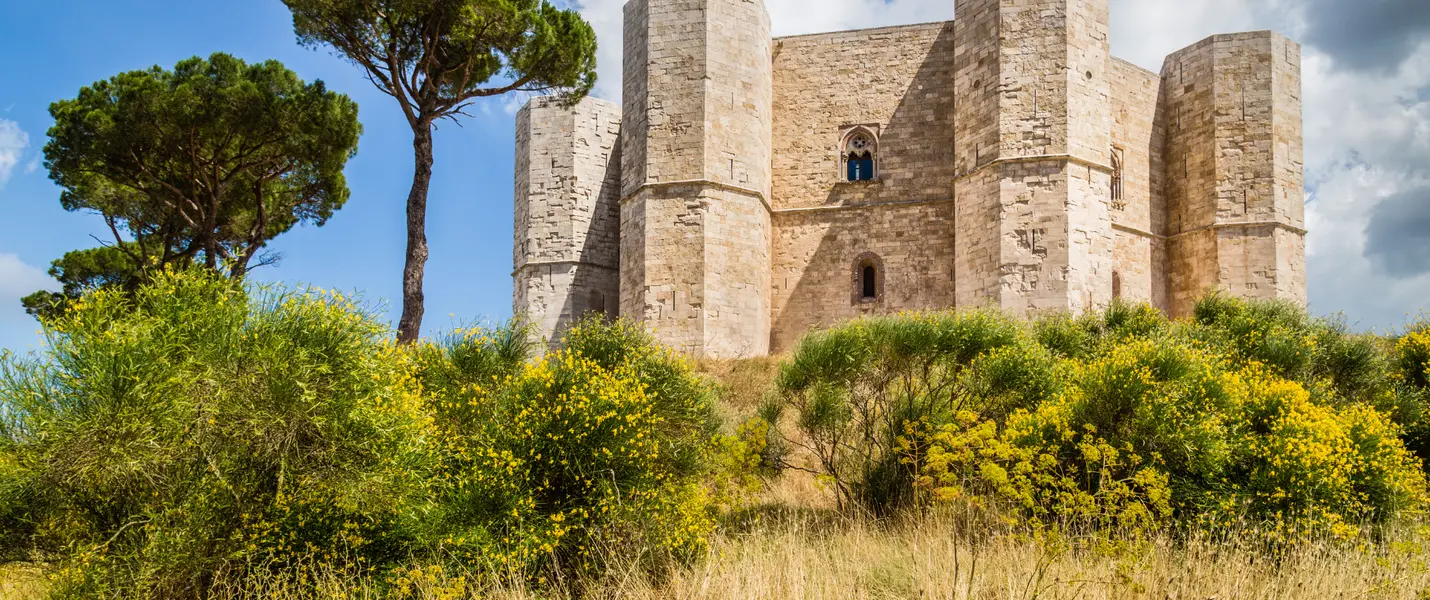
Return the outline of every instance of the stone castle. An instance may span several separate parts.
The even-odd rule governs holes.
[[[624,9],[623,107],[591,97],[570,108],[544,97],[534,100],[517,115],[514,304],[548,336],[589,311],[642,321],[664,343],[702,357],[740,357],[787,350],[807,330],[860,315],[958,307],[1000,307],[1015,313],[1093,309],[1117,298],[1148,302],[1175,316],[1186,315],[1198,297],[1214,289],[1243,297],[1305,300],[1300,46],[1272,31],[1218,35],[1169,56],[1158,75],[1109,55],[1109,0],[956,0],[956,21],[776,38],[762,0],[629,0]]]

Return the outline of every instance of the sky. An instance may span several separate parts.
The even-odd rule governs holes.
[[[411,134],[394,101],[376,91],[352,65],[326,51],[300,48],[293,37],[290,14],[279,0],[49,0],[45,2],[7,2],[0,6],[0,231],[0,347],[22,352],[38,346],[37,323],[22,311],[18,298],[54,283],[44,274],[50,262],[70,250],[95,246],[108,235],[98,216],[65,212],[41,162],[50,102],[75,96],[81,87],[120,73],[223,51],[250,61],[277,59],[306,80],[320,80],[357,101],[365,130],[356,157],[347,164],[350,202],[323,227],[300,227],[276,239],[270,248],[284,256],[280,264],[254,271],[255,280],[292,286],[303,284],[358,293],[395,321],[400,311],[400,286],[404,244],[404,201],[412,176]],[[1165,55],[1217,33],[1273,28],[1303,43],[1309,301],[1313,313],[1342,316],[1357,329],[1390,331],[1430,306],[1430,1],[1416,0],[1111,0],[1113,54],[1157,72]],[[526,98],[507,97],[484,100],[461,123],[444,123],[436,134],[436,161],[429,202],[426,330],[430,333],[462,323],[502,320],[511,314],[514,113]],[[777,36],[953,19],[954,0],[766,0]],[[572,0],[599,34],[598,97],[620,101],[621,0]]]

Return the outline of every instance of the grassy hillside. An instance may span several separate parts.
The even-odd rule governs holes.
[[[990,312],[916,314],[855,321],[811,334],[787,357],[695,363],[661,349],[636,327],[587,322],[571,330],[562,349],[537,355],[520,325],[458,331],[412,348],[394,346],[388,330],[342,296],[319,291],[240,290],[201,275],[178,273],[133,294],[101,292],[45,324],[51,341],[44,355],[0,359],[0,597],[7,598],[1274,598],[1430,598],[1425,471],[1430,332],[1414,323],[1395,336],[1361,335],[1287,305],[1207,298],[1192,319],[1172,323],[1148,307],[1120,305],[1080,318],[1055,315],[1027,322]]]

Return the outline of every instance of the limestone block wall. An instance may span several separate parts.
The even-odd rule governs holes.
[[[953,176],[954,32],[951,22],[779,38],[775,40],[773,65],[774,97],[773,206],[775,210],[856,204],[950,200],[950,181]],[[843,136],[854,127],[863,127],[878,136],[876,181],[848,183],[840,172]]]
[[[1105,304],[1111,297],[1112,255],[1115,243],[1110,231],[1111,223],[1107,203],[1108,173],[1088,166],[1062,161],[1014,161],[997,166],[1001,206],[998,234],[1002,263],[997,306],[1020,314],[1069,310],[1079,312]]]
[[[698,180],[703,177],[706,55],[705,0],[630,0],[624,7],[623,141],[622,198],[629,197],[647,182]]]
[[[789,349],[801,334],[813,328],[860,315],[953,307],[953,207],[950,181],[953,176],[954,33],[952,23],[927,24],[779,38],[774,45],[774,131],[772,289],[772,350]],[[878,137],[876,180],[864,182],[846,182],[840,169],[843,137],[856,126],[872,132]],[[856,261],[872,255],[881,262],[883,288],[877,302],[860,302],[854,295]]]
[[[955,234],[955,285],[956,305],[962,308],[1001,304],[1001,282],[1003,269],[1001,176],[994,164],[1001,156],[999,103],[1006,89],[1001,77],[1003,63],[999,43],[1002,28],[999,0],[958,0],[956,4],[955,37],[956,41],[955,60],[954,160]]]
[[[952,308],[954,275],[953,202],[936,202],[853,207],[829,210],[791,210],[776,212],[774,219],[773,264],[772,275],[774,315],[771,350],[777,352],[789,350],[806,331],[863,315],[888,314],[912,310],[935,310]],[[865,302],[856,295],[856,272],[861,257],[875,256],[883,271],[881,290],[875,302]]]
[[[960,306],[995,305],[1018,312],[1049,310],[1081,310],[1102,305],[1111,299],[1114,249],[1110,211],[1111,88],[1107,0],[963,0],[957,3],[956,89],[968,89],[969,97],[959,96],[955,111],[956,152],[955,199],[960,206],[957,221],[958,252],[956,281]]]
[[[755,0],[707,0],[706,62],[705,99],[704,179],[727,185],[759,192],[768,202],[771,191],[773,100],[771,24],[763,3]]]
[[[1169,306],[1172,316],[1189,315],[1192,306],[1207,290],[1216,288],[1219,278],[1214,230],[1217,212],[1216,134],[1214,108],[1214,39],[1209,39],[1170,55],[1164,63],[1162,75],[1162,101],[1167,127],[1164,155],[1166,162],[1166,190],[1169,206]]]
[[[770,180],[772,101],[770,22],[762,2],[751,0],[632,0],[625,5],[623,102],[627,135],[623,139],[623,196],[630,196],[645,184],[702,180],[758,191],[768,197]]]
[[[1108,0],[955,0],[957,21],[771,39],[768,15],[761,0],[630,0],[625,4],[624,106],[588,99],[572,110],[538,99],[518,114],[514,302],[549,336],[589,309],[628,316],[650,328],[661,342],[696,356],[733,357],[788,350],[806,331],[859,315],[988,305],[1019,313],[1094,309],[1116,297],[1150,303],[1180,317],[1210,288],[1246,297],[1304,300],[1306,280],[1299,45],[1269,31],[1216,36],[1170,56],[1159,75],[1109,56]],[[841,171],[844,136],[859,127],[877,137],[875,181],[846,182]],[[868,259],[880,265],[877,299],[855,291],[859,265]]]
[[[769,352],[770,213],[758,197],[701,182],[647,187],[621,204],[622,267],[620,272],[621,312],[649,326],[663,344],[694,355],[716,357],[761,356]]]
[[[1301,46],[1294,41],[1273,32],[1271,39],[1270,61],[1272,73],[1272,122],[1271,139],[1273,170],[1269,208],[1263,203],[1252,207],[1253,218],[1276,221],[1277,272],[1275,297],[1303,304],[1307,302],[1307,285],[1305,255],[1305,214],[1304,147],[1301,60]]]
[[[1116,155],[1108,158],[1121,169],[1120,199],[1111,199],[1111,211],[1116,247],[1114,253],[1115,275],[1114,294],[1129,301],[1145,301],[1167,311],[1167,273],[1166,234],[1167,210],[1163,181],[1165,170],[1163,155],[1165,125],[1159,101],[1161,82],[1159,75],[1118,59],[1112,60],[1111,79],[1113,124],[1112,131],[1112,148]]]
[[[639,318],[663,342],[695,354],[720,357],[766,354],[769,341],[769,209],[772,119],[771,40],[768,13],[758,0],[632,0],[625,5],[625,57],[621,231],[622,259],[621,304],[623,313]]]
[[[955,307],[964,308],[1001,307],[1003,302],[1004,242],[1008,237],[1004,229],[1004,205],[1002,201],[1002,171],[996,167],[982,168],[960,176],[955,182],[955,261]]]
[[[1188,314],[1197,298],[1215,288],[1243,297],[1304,300],[1304,234],[1299,46],[1270,31],[1215,36],[1168,57],[1163,74],[1163,94],[1168,123],[1166,154],[1169,160],[1167,181],[1171,205],[1171,312],[1175,315]]]
[[[544,339],[550,339],[573,320],[590,311],[614,317],[619,307],[619,254],[620,114],[618,105],[593,98],[584,99],[574,107],[564,107],[551,98],[535,98],[517,114],[514,256],[514,312],[528,315]]]

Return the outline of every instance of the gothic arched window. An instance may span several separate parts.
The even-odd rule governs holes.
[[[853,290],[852,299],[854,304],[868,304],[880,302],[883,298],[885,274],[882,259],[875,254],[866,252],[857,257],[853,266]]]
[[[874,180],[876,172],[877,141],[873,133],[862,127],[854,130],[845,137],[842,150],[843,174],[845,180],[852,182]]]

